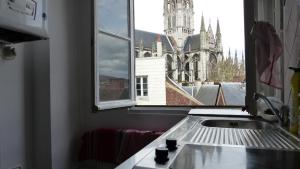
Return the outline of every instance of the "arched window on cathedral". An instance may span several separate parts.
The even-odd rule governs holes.
[[[192,62],[193,60],[194,69],[195,79],[198,80],[199,80],[200,76],[199,78],[198,72],[198,68],[199,64],[198,66],[198,61],[200,61],[200,58],[198,54],[194,54],[193,57]]]
[[[186,19],[187,19],[185,13],[183,16],[184,22],[183,20],[184,26],[188,26],[185,24],[187,24]]]
[[[176,28],[176,17],[177,16],[173,15],[172,20],[172,27],[175,28]]]
[[[144,57],[151,57],[151,54],[148,52],[147,51],[144,55]]]
[[[167,76],[172,79],[173,78],[172,73],[173,75],[172,65],[173,61],[172,56],[168,54],[166,58],[166,64],[167,62],[166,66]]]
[[[168,28],[171,28],[172,25],[170,24],[172,24],[170,15],[168,18]]]
[[[182,66],[181,61],[178,55],[177,57],[177,70],[180,71],[182,70]]]
[[[209,80],[212,81],[217,81],[219,80],[217,66],[217,58],[215,54],[211,53],[209,57],[209,72],[210,72],[209,76]]]
[[[217,58],[215,54],[211,53],[209,59],[210,63],[215,65],[217,62]]]
[[[189,62],[187,62],[185,66],[185,71],[189,72],[188,71],[190,70],[189,66]],[[188,56],[186,54],[185,56],[185,60],[188,60]]]

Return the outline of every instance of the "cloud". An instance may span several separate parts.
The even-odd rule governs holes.
[[[121,0],[100,0],[102,1],[97,1],[97,8],[100,10],[97,10],[96,20],[97,20],[99,28],[102,30],[108,30],[113,33],[124,36],[124,37],[128,37],[128,26],[127,7],[127,2],[129,1]]]
[[[122,78],[128,78],[129,70],[129,43],[128,41],[112,37],[103,34],[99,34],[98,39],[98,57],[101,57],[98,60],[97,66],[100,73],[102,75],[110,76]]]

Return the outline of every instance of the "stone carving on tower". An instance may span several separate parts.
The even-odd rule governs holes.
[[[172,36],[174,39],[179,50],[183,48],[184,42],[186,38],[190,35],[192,35],[194,31],[194,17],[193,4],[193,0],[164,0],[164,14],[163,12],[164,20],[164,31],[167,36]]]

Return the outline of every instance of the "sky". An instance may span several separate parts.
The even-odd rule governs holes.
[[[222,36],[223,43],[223,47],[224,55],[227,56],[229,48],[231,49],[231,55],[234,56],[235,49],[237,50],[239,59],[241,59],[242,52],[244,52],[244,25],[243,4],[243,0],[194,0],[194,27],[195,29],[194,34],[198,34],[200,31],[200,25],[202,12],[205,19],[206,30],[210,22],[215,34],[216,30],[217,19],[219,19]],[[164,0],[135,0],[135,28],[141,30],[158,33],[163,33],[163,6]]]

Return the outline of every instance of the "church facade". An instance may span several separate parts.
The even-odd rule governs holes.
[[[210,23],[206,29],[203,13],[202,15],[200,28],[198,28],[199,33],[195,34],[194,23],[194,11],[193,0],[164,0],[164,10],[163,14],[164,20],[164,34],[159,34],[137,30],[135,32],[135,54],[136,58],[151,57],[164,57],[166,61],[166,75],[173,80],[183,85],[195,85],[197,82],[212,81],[213,77],[219,72],[217,65],[217,63],[224,60],[222,41],[222,36],[219,21],[218,19],[217,22],[216,32],[215,34]]]

